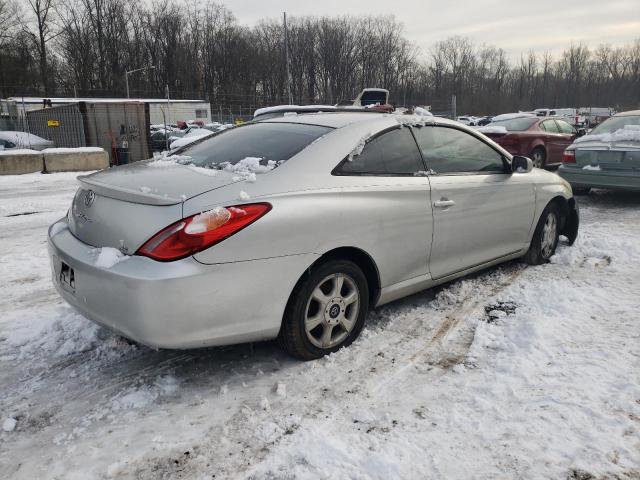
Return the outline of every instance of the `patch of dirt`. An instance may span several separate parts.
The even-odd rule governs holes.
[[[486,316],[484,320],[488,323],[494,323],[498,320],[505,317],[514,315],[517,308],[517,304],[513,302],[507,301],[505,302],[499,302],[492,304],[486,305],[484,308]]]

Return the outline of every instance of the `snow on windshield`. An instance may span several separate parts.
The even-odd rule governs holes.
[[[619,142],[623,141],[640,143],[640,125],[625,125],[622,127],[612,132],[600,133],[593,133],[576,139],[574,143],[599,142]]]

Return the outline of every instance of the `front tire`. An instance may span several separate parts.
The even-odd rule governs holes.
[[[529,249],[525,255],[523,260],[532,265],[539,265],[548,262],[555,252],[559,240],[560,214],[558,209],[554,204],[550,204],[545,209],[541,215],[532,239]]]
[[[288,302],[278,340],[283,349],[293,356],[303,360],[312,360],[334,352],[352,343],[358,336],[363,328],[369,305],[369,292],[366,277],[360,268],[353,262],[344,260],[331,260],[315,268],[298,283]]]

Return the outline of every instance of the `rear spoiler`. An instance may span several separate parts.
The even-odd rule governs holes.
[[[164,206],[182,203],[183,199],[179,198],[167,197],[124,188],[117,186],[104,184],[95,180],[89,178],[89,176],[79,176],[77,179],[81,186],[92,190],[102,196],[135,203],[140,203],[150,205]]]

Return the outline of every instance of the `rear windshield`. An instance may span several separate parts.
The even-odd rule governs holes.
[[[492,121],[489,126],[501,126],[505,127],[509,131],[522,131],[526,130],[534,124],[537,120],[537,118],[526,117],[517,118],[504,120]]]
[[[251,123],[245,125],[229,129],[195,143],[175,152],[180,158],[180,163],[187,163],[206,168],[222,169],[246,159],[261,159],[260,163],[266,165],[277,165],[291,158],[315,140],[333,129],[327,127],[294,123]]]
[[[613,117],[608,119],[598,126],[592,130],[591,134],[598,134],[611,133],[620,129],[624,129],[625,125],[640,125],[640,116],[635,116],[632,115],[628,116]]]

